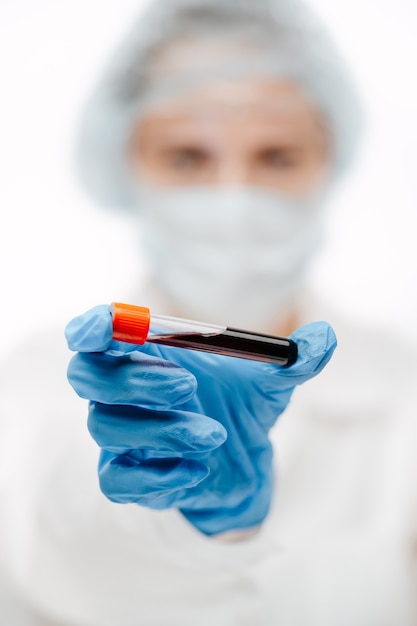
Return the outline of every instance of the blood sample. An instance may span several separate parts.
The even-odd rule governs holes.
[[[141,345],[148,342],[235,357],[287,366],[295,362],[297,357],[297,344],[289,338],[265,334],[229,327],[151,313],[150,308],[122,303],[112,303],[110,309],[113,321],[113,339],[120,341]]]

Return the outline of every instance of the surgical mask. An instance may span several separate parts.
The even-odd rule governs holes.
[[[161,188],[142,186],[139,194],[142,246],[148,256],[153,284],[182,315],[204,321],[254,329],[277,326],[280,320],[289,314],[302,287],[306,267],[320,240],[321,221],[318,217],[321,195],[307,198],[292,198],[254,188],[223,188],[209,187]]]

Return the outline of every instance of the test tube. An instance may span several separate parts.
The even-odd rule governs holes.
[[[235,357],[287,366],[295,362],[297,357],[297,344],[289,338],[265,334],[175,317],[156,314],[151,314],[150,309],[146,307],[115,302],[110,305],[113,328],[113,339],[120,341],[141,345],[148,342]]]

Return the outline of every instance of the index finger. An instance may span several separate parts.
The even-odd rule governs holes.
[[[78,352],[102,352],[108,349],[112,341],[113,330],[110,309],[109,305],[99,305],[76,317],[68,323],[65,329],[65,334],[69,349]]]

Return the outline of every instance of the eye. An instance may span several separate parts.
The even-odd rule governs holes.
[[[280,168],[285,169],[290,169],[299,165],[300,161],[300,155],[298,150],[294,148],[284,147],[272,147],[270,148],[265,148],[258,152],[257,159],[265,166],[278,169]]]
[[[172,148],[167,151],[166,158],[169,165],[175,169],[182,170],[194,170],[203,167],[208,162],[210,155],[203,149],[196,147],[189,147],[185,146],[185,147]]]

